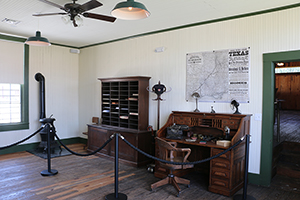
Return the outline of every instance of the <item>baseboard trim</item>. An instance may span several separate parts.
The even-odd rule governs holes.
[[[250,183],[256,185],[263,185],[265,184],[260,181],[261,177],[260,174],[258,174],[248,173],[248,183]]]
[[[0,155],[8,154],[13,153],[29,150],[29,149],[33,149],[37,147],[38,146],[40,142],[36,142],[34,143],[26,144],[14,146],[6,149],[4,149],[0,151]],[[72,144],[79,143],[87,144],[87,139],[79,137],[73,137],[75,138],[61,139],[62,143],[66,145]]]

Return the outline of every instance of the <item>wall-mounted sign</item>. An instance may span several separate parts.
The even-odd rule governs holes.
[[[237,100],[239,102],[249,102],[249,83],[250,61],[250,47],[247,48],[222,50],[208,52],[188,53],[186,56],[186,101],[194,101],[192,94],[196,92],[200,94],[198,101],[229,102],[233,99]]]

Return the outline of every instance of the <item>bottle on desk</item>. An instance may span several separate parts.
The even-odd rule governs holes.
[[[225,138],[223,139],[227,140],[231,140],[230,137],[230,128],[227,126],[226,125],[224,129],[225,131]]]

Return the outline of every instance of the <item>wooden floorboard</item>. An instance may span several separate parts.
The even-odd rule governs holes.
[[[105,199],[105,196],[114,192],[114,162],[100,157],[94,156],[83,157],[72,155],[54,158],[51,159],[51,168],[58,170],[58,174],[51,177],[43,177],[39,173],[47,168],[47,160],[26,152],[21,152],[12,154],[0,155],[0,200],[7,200],[15,199],[22,200],[42,200],[46,199],[55,200],[63,200],[67,199],[82,200]],[[160,180],[151,173],[146,170],[146,167],[137,168],[121,164],[119,166],[119,192],[126,194],[128,199],[137,200],[169,200],[188,199],[227,200],[233,198],[212,193],[207,191],[208,183],[208,176],[196,172],[192,172],[184,177],[191,180],[190,188],[180,185],[183,190],[179,197],[176,197],[176,192],[172,185],[168,185],[157,188],[156,191],[150,191],[150,185],[155,182]],[[300,182],[291,179],[287,177],[281,177],[276,175],[274,178],[270,187],[262,187],[248,184],[248,194],[254,197],[258,200],[263,199],[300,199]],[[67,146],[73,150],[79,151],[82,153],[86,152],[83,144],[76,144]],[[242,194],[242,190],[236,192]]]
[[[277,138],[277,117],[276,115],[274,126],[274,145],[276,145],[284,141],[295,142],[300,143],[300,111],[294,110],[281,110],[280,113],[280,140],[278,143]]]

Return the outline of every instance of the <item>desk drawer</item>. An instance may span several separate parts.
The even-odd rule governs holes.
[[[230,177],[230,170],[218,168],[212,168],[211,171],[211,176],[213,177],[217,177],[227,179],[231,178]]]
[[[238,129],[240,120],[239,119],[233,120],[235,119],[223,119],[222,122],[222,127],[228,126],[230,129]]]
[[[216,155],[224,151],[224,149],[222,149],[212,148],[211,152],[212,156]],[[230,160],[231,155],[231,151],[227,152],[226,153],[219,156],[218,158],[221,158],[225,159]]]
[[[230,162],[231,161],[220,158],[216,158],[212,160],[211,163],[212,168],[218,167],[216,168],[228,169],[229,171],[230,167]]]
[[[213,178],[211,180],[211,185],[214,186],[220,186],[226,188],[230,187],[229,186],[229,180],[224,179],[223,181],[223,179]]]

